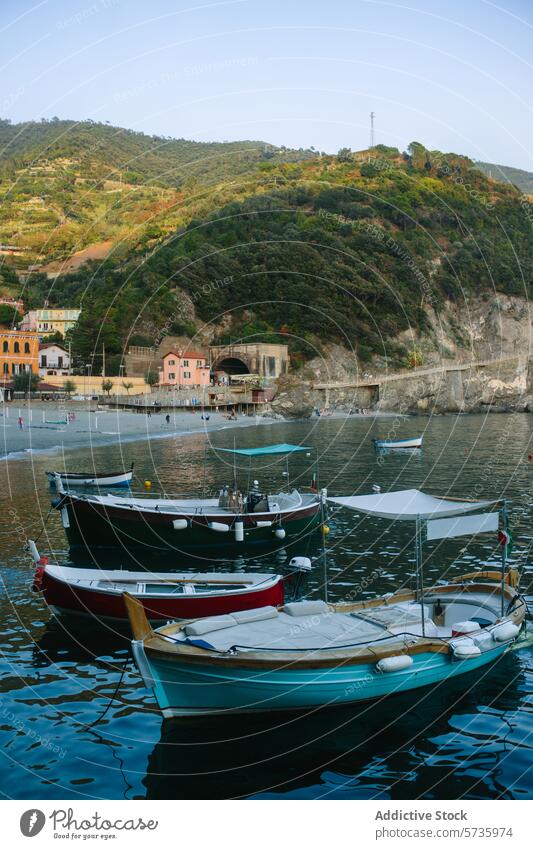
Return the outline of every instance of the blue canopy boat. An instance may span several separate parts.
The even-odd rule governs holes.
[[[126,595],[125,601],[133,633],[133,657],[147,687],[151,688],[164,717],[308,709],[320,706],[346,704],[438,684],[458,675],[465,675],[501,657],[519,636],[525,617],[525,603],[517,591],[517,570],[507,568],[507,535],[501,531],[504,540],[501,571],[481,571],[464,575],[447,583],[424,588],[422,542],[484,532],[497,532],[501,522],[506,529],[506,503],[485,501],[475,502],[433,497],[415,490],[365,496],[327,499],[332,503],[372,516],[415,522],[417,591],[404,590],[366,602],[332,604],[322,601],[304,601],[168,625],[153,631],[139,602]]]

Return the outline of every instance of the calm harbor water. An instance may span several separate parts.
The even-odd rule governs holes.
[[[518,649],[476,677],[354,708],[317,711],[305,715],[163,722],[154,702],[128,659],[128,643],[110,628],[65,629],[53,620],[42,600],[31,592],[32,564],[23,550],[26,537],[37,536],[47,520],[38,546],[65,549],[66,542],[56,511],[49,515],[50,497],[43,471],[63,463],[71,471],[92,467],[104,469],[134,460],[138,484],[150,478],[153,491],[200,493],[203,489],[215,491],[231,477],[232,469],[211,454],[206,436],[194,436],[78,450],[67,455],[38,455],[2,466],[3,518],[0,545],[2,586],[0,708],[0,789],[5,797],[24,798],[370,798],[533,798],[533,665],[531,648]],[[435,494],[508,498],[516,562],[524,571],[522,587],[531,599],[533,417],[523,414],[404,420],[325,419],[244,429],[236,433],[237,444],[249,446],[271,442],[301,442],[319,450],[321,483],[333,494],[365,493],[377,482],[383,490],[418,487]],[[358,598],[390,591],[413,582],[412,528],[339,511],[328,519],[328,590],[330,599],[344,599],[357,587]],[[426,582],[472,570],[481,563],[498,563],[499,551],[494,539],[484,536],[472,541],[461,539],[427,546]],[[307,588],[310,598],[324,595],[320,537],[297,544],[295,552],[282,551],[224,564],[224,568],[282,570],[292,553],[307,554],[317,561]],[[375,456],[370,437],[389,435],[392,431],[400,437],[424,432],[423,452]],[[255,466],[253,474],[264,486],[282,482],[285,461],[271,458]],[[310,460],[302,453],[289,462],[291,481],[301,486],[310,484]],[[233,447],[233,432],[223,431],[209,437],[215,445]],[[177,555],[168,562],[154,558],[152,569],[187,563]],[[132,553],[113,555],[112,564],[132,564]],[[123,673],[117,696],[101,720],[91,727],[108,705]],[[241,459],[240,480],[244,486],[250,472]]]

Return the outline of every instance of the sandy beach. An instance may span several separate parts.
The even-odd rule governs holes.
[[[91,445],[95,446],[135,440],[165,438],[195,433],[209,432],[223,429],[271,423],[276,420],[260,417],[238,415],[236,420],[230,420],[223,413],[211,413],[208,421],[202,420],[200,411],[170,412],[170,423],[165,420],[166,413],[136,413],[117,410],[98,410],[73,404],[61,406],[37,402],[6,405],[0,409],[0,423],[1,433],[0,458],[12,460],[21,459],[37,452],[60,452]],[[74,414],[73,420],[66,424],[67,413]],[[23,420],[23,427],[19,425],[19,415]]]

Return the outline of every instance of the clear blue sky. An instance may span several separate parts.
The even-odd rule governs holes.
[[[2,0],[0,31],[2,45],[0,115],[16,121],[53,117],[101,120],[151,133],[204,140],[260,139],[293,147],[312,146],[332,153],[344,145],[358,150],[369,145],[369,111],[376,112],[376,141],[403,147],[415,139],[430,147],[532,170],[533,4],[530,0],[502,0],[501,4],[476,0],[405,0],[401,3],[366,0],[239,0],[209,3],[198,0]]]

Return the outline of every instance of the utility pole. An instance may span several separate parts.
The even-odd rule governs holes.
[[[371,129],[370,136],[370,149],[374,148],[375,144],[374,122],[375,114],[372,110],[370,116],[370,125]]]

